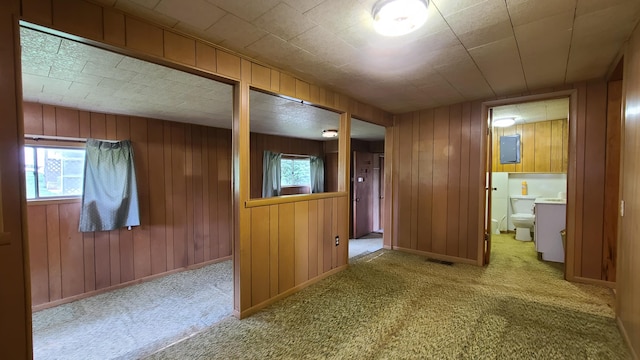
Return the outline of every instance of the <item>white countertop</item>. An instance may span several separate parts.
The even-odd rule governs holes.
[[[535,204],[542,204],[561,205],[566,205],[566,199],[556,198],[547,198],[541,197],[543,198],[536,198],[535,200]]]

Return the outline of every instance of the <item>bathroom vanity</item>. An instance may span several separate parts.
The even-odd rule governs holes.
[[[537,198],[535,201],[535,236],[534,238],[536,249],[541,255],[543,260],[563,263],[565,257],[564,248],[560,232],[566,227],[566,199],[554,198]]]

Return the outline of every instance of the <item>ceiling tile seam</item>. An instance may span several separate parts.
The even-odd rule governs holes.
[[[429,5],[433,5],[438,13],[442,18],[444,22],[449,28],[458,41],[473,63],[473,64],[481,75],[487,85],[493,94],[493,96],[496,96],[496,92],[493,88],[476,62],[476,61],[473,57],[469,52],[469,50],[462,42],[462,41],[458,35],[453,29],[447,20],[442,14],[442,13],[438,7],[432,1]],[[468,98],[460,93],[460,92],[453,84],[449,83],[449,81],[443,74],[438,71],[438,69],[434,69],[440,73],[445,80],[459,93],[462,97],[468,100],[475,100],[473,99],[467,99]],[[506,5],[506,0],[504,0],[505,2],[505,7]]]
[[[512,31],[513,36],[515,41],[518,54],[518,56],[520,63],[520,68],[522,72],[525,83],[525,86],[528,91],[530,91],[529,84],[528,85],[527,75],[524,69],[523,61],[519,45],[518,37],[516,35],[514,27],[512,18],[507,1],[508,0],[504,0],[508,15],[509,15],[509,20],[511,25]]]
[[[565,67],[564,84],[568,83],[567,82],[568,73],[569,67],[569,60],[571,56],[572,46],[575,34],[574,30],[575,26],[575,23],[577,15],[577,2],[576,0],[576,4],[573,10],[575,12],[574,13],[571,30],[571,39],[569,43],[569,48],[567,52],[566,64]]]

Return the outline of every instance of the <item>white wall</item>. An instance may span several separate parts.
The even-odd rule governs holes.
[[[557,197],[559,192],[566,192],[566,174],[523,173],[515,173],[493,172],[493,187],[498,189],[492,192],[492,218],[499,221],[501,231],[509,230],[514,230],[514,226],[509,219],[511,213],[510,196],[515,195],[521,195],[521,185],[522,181],[526,181],[528,185],[528,194],[540,197]],[[500,220],[505,216],[508,217],[503,221]]]

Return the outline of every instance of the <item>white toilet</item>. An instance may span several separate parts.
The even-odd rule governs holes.
[[[532,195],[515,195],[510,197],[511,209],[511,221],[516,228],[516,235],[514,239],[522,241],[532,241],[531,232],[535,221],[534,209],[536,196]]]

